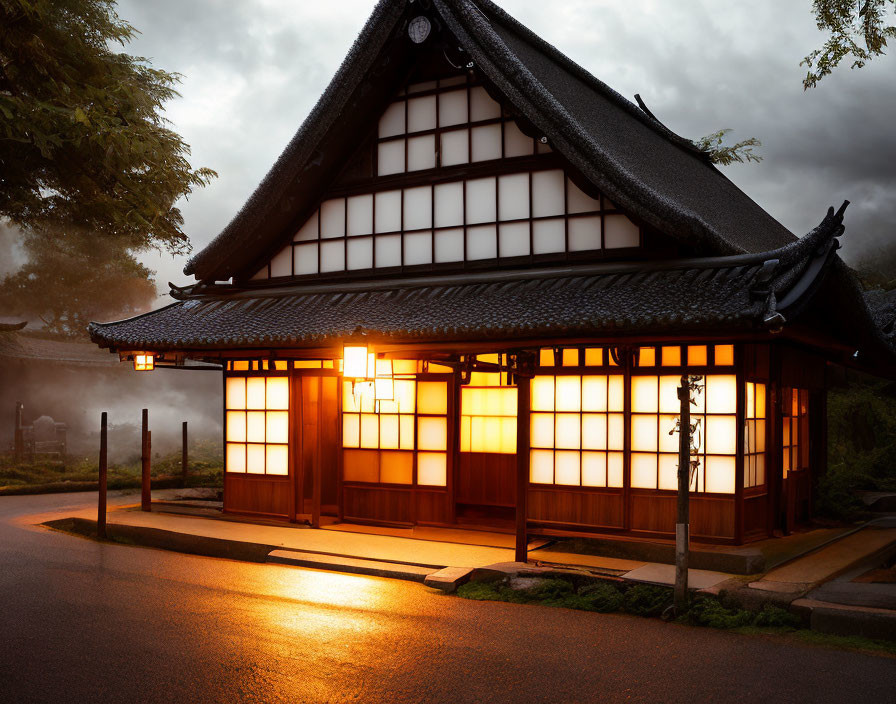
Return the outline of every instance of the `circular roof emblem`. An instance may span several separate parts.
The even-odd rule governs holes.
[[[431,31],[431,24],[429,19],[424,16],[418,16],[410,21],[408,28],[408,33],[409,37],[414,43],[419,44],[423,43],[427,38]]]

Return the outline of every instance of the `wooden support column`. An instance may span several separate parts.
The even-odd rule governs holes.
[[[527,502],[530,467],[530,454],[529,450],[530,440],[530,377],[517,377],[518,400],[517,417],[517,460],[516,483],[516,525],[515,562],[527,562],[528,556],[527,513]]]
[[[104,540],[107,536],[106,524],[107,506],[107,412],[102,412],[101,417],[99,464],[98,499],[97,530],[97,537]]]
[[[187,421],[183,421],[182,426],[182,449],[181,466],[182,482],[185,488],[188,476],[188,425]]]
[[[313,528],[320,528],[322,482],[322,471],[323,453],[322,440],[324,419],[323,414],[323,381],[321,377],[314,377],[314,382],[317,388],[317,404],[316,408],[317,414],[316,450],[313,464],[312,475],[312,517],[311,522]]]
[[[676,537],[675,553],[676,561],[674,595],[674,605],[682,614],[687,605],[689,549],[689,496],[691,449],[690,416],[690,387],[688,375],[683,373],[678,391],[680,406],[678,482]]]
[[[141,455],[141,509],[144,511],[151,511],[151,435],[148,426],[148,409],[142,409]]]

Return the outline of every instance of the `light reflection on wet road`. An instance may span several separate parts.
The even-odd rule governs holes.
[[[0,702],[43,701],[160,701],[171,702],[252,701],[459,702],[463,701],[742,702],[893,702],[896,659],[811,647],[776,638],[749,637],[665,624],[655,620],[496,603],[471,602],[441,595],[418,584],[376,578],[213,559],[94,542],[25,526],[18,517],[93,502],[95,494],[0,498]]]

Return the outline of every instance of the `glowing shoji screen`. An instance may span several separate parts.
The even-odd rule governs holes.
[[[461,388],[460,452],[474,452],[508,454],[515,454],[517,446],[517,387],[502,385],[502,374],[494,373],[472,372],[469,384]],[[498,361],[485,358],[489,355],[481,355],[480,361]]]
[[[623,486],[624,410],[624,377],[620,375],[537,375],[531,381],[530,482],[541,484],[605,487],[619,487]]]
[[[281,475],[288,475],[289,391],[289,381],[287,377],[232,377],[226,377],[225,394],[226,426],[226,471],[231,473]]]
[[[680,375],[664,376],[631,376],[631,484],[633,488],[677,490],[678,449],[679,433],[671,433],[680,409],[677,391],[680,381]],[[696,395],[696,405],[691,406],[692,423],[699,418],[700,427],[695,436],[700,464],[691,485],[691,491],[714,493],[735,493],[735,464],[737,429],[736,417],[737,391],[736,375],[709,375],[704,378],[704,392]]]
[[[749,488],[764,485],[766,481],[765,459],[766,443],[766,384],[751,382],[745,382],[745,389],[744,465],[744,487]]]
[[[396,378],[393,383],[394,399],[375,401],[371,393],[355,393],[358,389],[349,380],[343,383],[343,416],[344,480],[354,482],[399,484],[412,485],[415,456],[417,465],[417,484],[423,486],[446,486],[447,477],[447,382]]]
[[[254,278],[300,276],[388,268],[419,266],[640,247],[640,229],[605,198],[590,198],[568,179],[560,168],[540,171],[529,171],[388,190],[326,200],[279,253]]]
[[[382,176],[499,159],[526,156],[550,151],[549,147],[523,134],[515,123],[506,114],[499,103],[492,99],[482,86],[469,84],[465,75],[434,82],[415,84],[388,106],[379,121],[376,150],[377,175]]]
[[[809,469],[809,394],[808,390],[793,388],[786,391],[782,417],[783,471],[785,478],[790,472]]]

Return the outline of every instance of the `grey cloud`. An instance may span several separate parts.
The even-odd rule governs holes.
[[[722,3],[712,0],[660,3],[649,0],[568,0],[559,4],[538,0],[498,0],[506,10],[628,98],[640,92],[653,112],[676,132],[694,139],[718,128],[734,128],[733,139],[755,136],[762,140],[763,163],[726,167],[723,172],[797,235],[816,226],[828,206],[850,199],[843,255],[852,263],[892,242],[896,208],[896,134],[890,125],[896,100],[893,57],[880,57],[859,72],[843,67],[811,91],[803,92],[801,59],[825,39],[814,26],[810,1],[755,0],[749,3]],[[127,51],[151,57],[157,66],[185,74],[182,98],[170,104],[168,113],[193,150],[193,164],[215,167],[222,177],[182,205],[187,231],[197,249],[205,245],[239,209],[297,129],[332,76],[373,7],[375,0],[346,0],[339,4],[262,0],[240,3],[209,0],[120,1],[119,13],[143,33]],[[159,270],[158,281],[183,282],[183,259],[149,255],[148,263]]]

